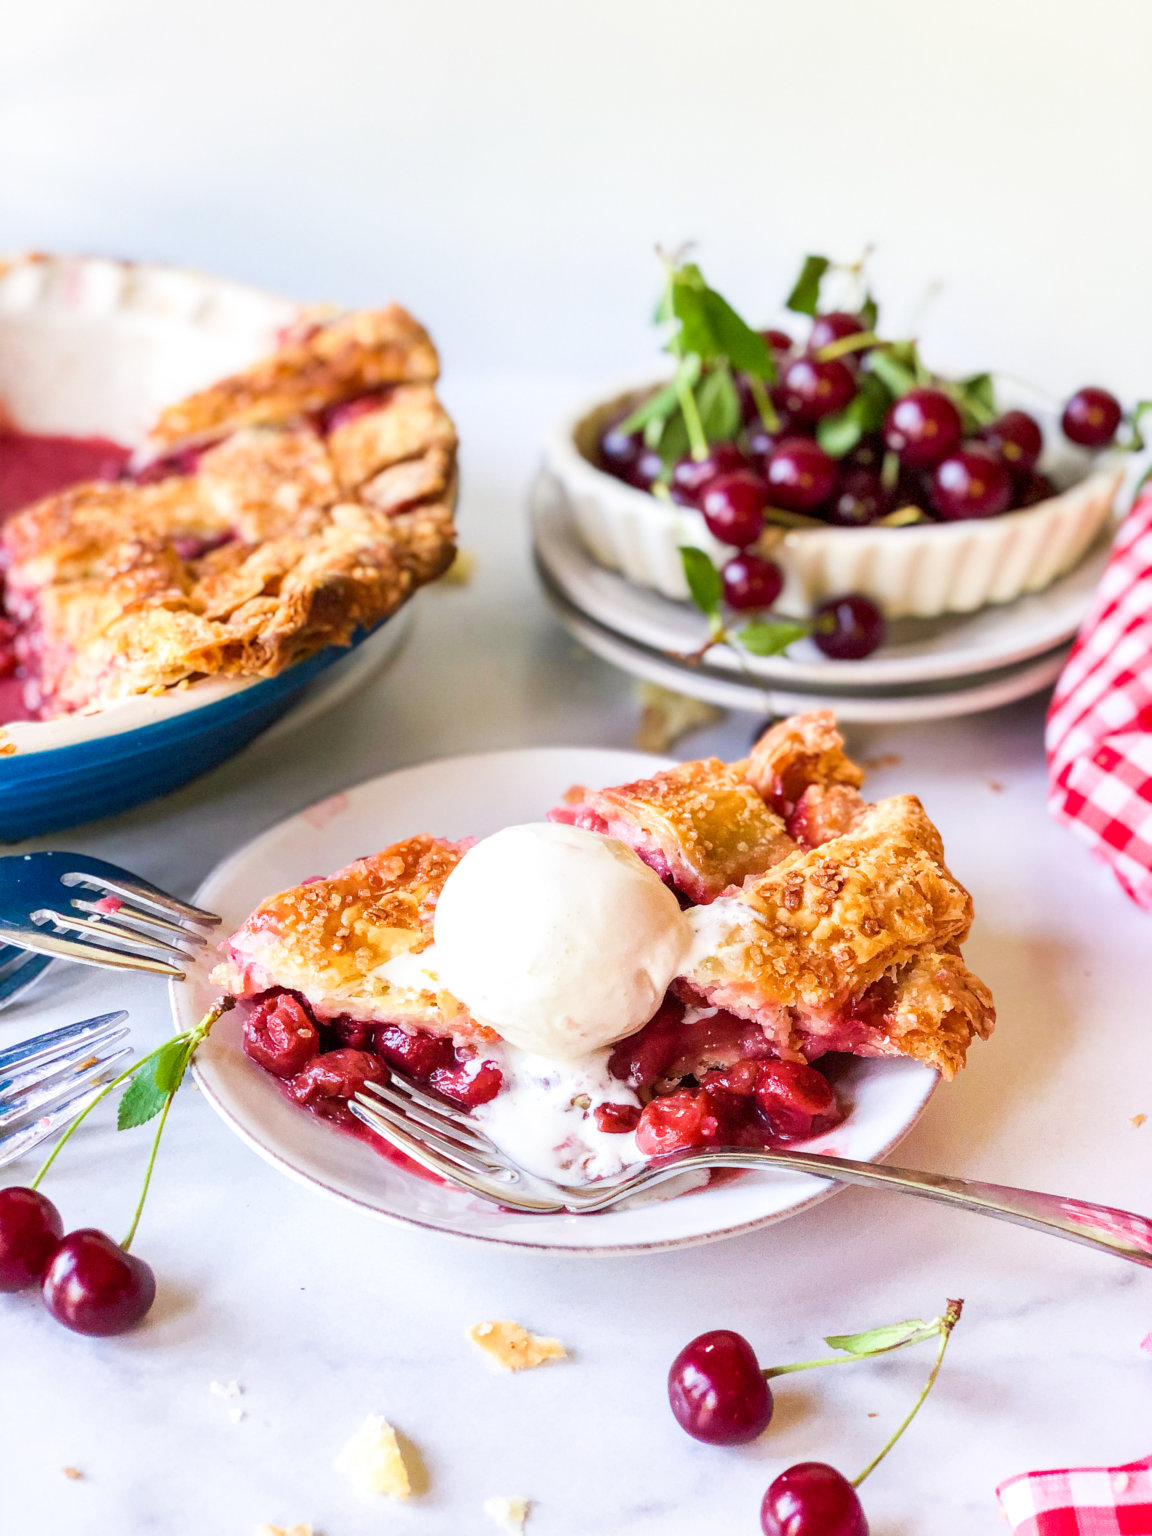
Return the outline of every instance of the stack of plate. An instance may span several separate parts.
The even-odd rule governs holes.
[[[885,646],[864,661],[836,662],[825,657],[807,640],[796,643],[785,656],[755,658],[721,644],[699,661],[684,660],[707,638],[706,620],[688,604],[671,601],[597,564],[582,543],[562,487],[550,472],[542,469],[532,490],[531,509],[536,563],[546,594],[565,627],[591,651],[632,674],[724,707],[781,714],[830,707],[844,720],[880,723],[936,719],[982,711],[1015,701],[1049,687],[1059,674],[1073,638],[1086,613],[1107,558],[1111,530],[1071,572],[1044,591],[1001,606],[925,620],[905,619],[890,623]]]

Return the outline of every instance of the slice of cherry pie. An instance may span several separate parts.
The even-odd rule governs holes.
[[[826,1074],[811,1065],[840,1055],[915,1058],[949,1078],[963,1065],[971,1039],[989,1035],[995,1016],[989,991],[966,967],[959,949],[972,921],[972,900],[944,863],[940,834],[912,795],[869,804],[860,797],[861,770],[847,758],[832,715],[822,712],[793,718],[770,729],[743,763],[691,762],[614,789],[570,791],[551,818],[629,847],[677,896],[692,937],[656,1013],[640,1028],[576,1059],[547,1060],[512,1045],[444,987],[433,941],[436,906],[446,882],[472,845],[419,836],[265,901],[231,938],[212,978],[249,1003],[244,1046],[300,1103],[348,1123],[348,1097],[393,1069],[404,1072],[473,1111],[510,1155],[537,1171],[570,1181],[595,1178],[641,1158],[685,1146],[756,1145],[806,1138],[834,1125],[842,1113]]]
[[[341,315],[289,337],[273,356],[163,411],[152,434],[150,462],[124,480],[87,482],[46,497],[9,518],[0,533],[6,624],[31,711],[42,718],[101,707],[131,694],[162,691],[206,676],[267,677],[330,644],[343,645],[393,612],[416,588],[443,573],[454,554],[455,431],[435,394],[438,358],[427,333],[401,308]]]

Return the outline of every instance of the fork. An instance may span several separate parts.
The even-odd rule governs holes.
[[[68,1122],[76,1118],[113,1073],[114,1065],[128,1055],[126,1013],[122,1009],[30,1038],[0,1053],[0,1167],[16,1160]]]
[[[580,1187],[562,1185],[525,1171],[498,1149],[469,1114],[424,1091],[394,1071],[388,1084],[367,1083],[349,1104],[352,1112],[364,1125],[429,1171],[499,1205],[528,1214],[587,1213],[603,1211],[648,1188],[690,1171],[725,1168],[752,1170],[777,1169],[812,1174],[827,1180],[887,1189],[953,1206],[1075,1241],[1152,1268],[1152,1220],[1138,1214],[1060,1196],[799,1150],[757,1149],[688,1150],[669,1154],[636,1170]]]
[[[148,971],[178,978],[184,976],[186,965],[208,941],[202,928],[210,929],[222,921],[219,916],[182,901],[115,864],[95,858],[62,852],[0,856],[0,941],[50,957],[63,956],[89,964]]]

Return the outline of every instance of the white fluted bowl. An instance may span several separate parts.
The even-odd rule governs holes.
[[[1052,450],[1060,435],[1053,415],[1030,400],[1026,405],[1045,427],[1046,452],[1041,466],[1067,488],[1040,504],[993,518],[902,527],[823,527],[767,532],[766,543],[786,578],[777,608],[801,616],[826,599],[850,591],[870,597],[889,617],[930,617],[967,612],[1045,589],[1080,561],[1113,514],[1125,471],[1116,454],[1094,458],[1075,449]],[[720,564],[736,552],[711,536],[700,513],[639,491],[601,470],[594,461],[602,430],[652,388],[648,381],[621,389],[568,415],[556,428],[547,447],[547,464],[565,490],[584,546],[599,564],[622,573],[629,580],[677,601],[689,599],[679,548],[685,544],[701,548]]]

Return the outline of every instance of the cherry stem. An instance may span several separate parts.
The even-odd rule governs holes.
[[[141,1190],[129,1230],[120,1245],[123,1250],[127,1252],[134,1237],[140,1220],[149,1188],[161,1138],[179,1083],[168,1094],[161,1112],[154,1136]]]
[[[819,361],[836,360],[857,351],[885,344],[875,331],[866,330],[847,335],[827,344],[815,354]]]
[[[716,616],[710,619],[710,632],[703,644],[694,650],[683,653],[671,650],[668,654],[676,659],[692,665],[697,664],[714,645],[729,642],[731,638],[727,627]]]
[[[911,1410],[881,1450],[865,1467],[852,1482],[853,1488],[858,1488],[871,1472],[875,1469],[894,1446],[920,1410],[938,1376],[952,1331],[961,1316],[963,1300],[949,1300],[945,1313],[939,1320],[940,1343],[935,1362],[922,1390]]]
[[[761,420],[768,433],[777,433],[780,429],[780,418],[762,380],[755,376],[748,376],[748,385]]]
[[[63,1134],[31,1182],[30,1188],[37,1189],[65,1144],[87,1117],[108,1094],[138,1071],[164,1048],[165,1042],[132,1064],[102,1088],[77,1117]]]
[[[708,457],[708,443],[696,400],[691,387],[686,380],[678,375],[676,383],[677,392],[687,431],[692,456],[699,463]]]
[[[896,1342],[861,1352],[843,1352],[832,1357],[763,1369],[760,1374],[767,1380],[778,1376],[808,1369],[817,1368],[872,1358],[923,1342],[938,1335],[942,1324],[940,1319],[918,1331]]]

